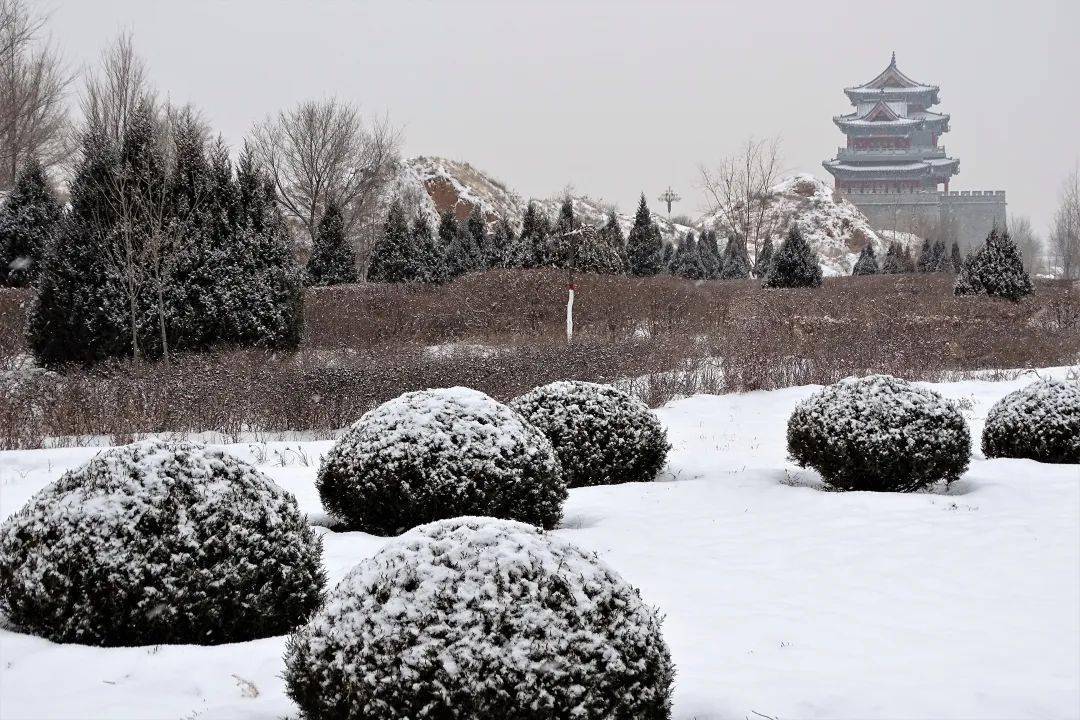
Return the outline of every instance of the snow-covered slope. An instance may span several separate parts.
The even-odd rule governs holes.
[[[850,275],[860,251],[868,242],[872,243],[880,259],[887,249],[889,240],[874,230],[867,219],[858,208],[843,198],[835,197],[830,184],[807,173],[801,173],[783,179],[773,187],[764,226],[772,229],[773,246],[777,246],[796,221],[808,242],[817,252],[824,272],[829,275]],[[699,229],[716,227],[719,236],[725,235],[721,214],[717,212],[704,215],[696,224]],[[917,252],[922,242],[920,238],[906,233],[897,233],[895,239]]]
[[[403,162],[399,174],[386,195],[401,197],[410,208],[424,212],[433,218],[451,208],[459,220],[465,220],[478,205],[489,223],[505,216],[512,224],[519,225],[529,202],[534,202],[550,217],[556,217],[563,200],[563,193],[556,193],[546,198],[525,198],[501,181],[463,161],[434,157],[419,156]],[[612,204],[584,195],[571,195],[576,216],[584,222],[598,226],[605,224]],[[691,228],[671,223],[663,216],[653,212],[652,216],[666,239],[684,234]],[[623,213],[616,213],[625,235],[633,224],[633,216]]]
[[[773,188],[766,225],[774,229],[773,243],[779,245],[792,223],[797,220],[811,246],[817,251],[825,274],[850,274],[859,253],[867,242],[872,242],[880,257],[887,250],[888,240],[873,229],[864,215],[852,204],[841,198],[834,198],[832,189],[827,183],[809,174],[801,173],[784,179]],[[440,213],[452,208],[459,220],[466,219],[477,205],[490,223],[503,216],[518,225],[529,201],[506,184],[462,161],[422,156],[405,161],[388,194],[403,198],[410,210],[424,212],[435,222]],[[670,241],[691,231],[717,229],[721,244],[725,240],[724,225],[716,213],[705,214],[690,226],[672,223],[664,216],[654,212],[652,216],[665,240]],[[598,226],[605,224],[611,204],[584,195],[571,195],[576,215],[585,222]],[[557,216],[563,195],[557,193],[548,198],[532,198],[551,218]],[[918,251],[922,239],[899,232],[896,239]],[[618,212],[617,216],[625,236],[633,223],[632,208],[630,213]]]
[[[572,489],[556,536],[595,551],[667,617],[662,628],[677,668],[673,716],[675,720],[741,718],[1076,718],[1080,700],[1080,467],[1021,460],[986,460],[976,450],[969,471],[951,488],[925,493],[823,492],[817,474],[786,462],[785,423],[796,403],[819,389],[810,386],[722,396],[694,396],[658,410],[674,447],[659,481]],[[284,636],[236,644],[104,648],[61,644],[0,627],[0,718],[176,718],[269,720],[295,716],[297,709],[283,693]],[[324,540],[324,561],[331,585],[387,543],[386,537],[328,530],[314,480],[329,441],[231,445],[228,451],[256,464],[296,498]],[[0,519],[15,512],[44,484],[95,454],[97,447],[0,452]],[[927,385],[962,404],[976,439],[991,404],[1031,380],[1026,376],[1007,381],[968,380]]]

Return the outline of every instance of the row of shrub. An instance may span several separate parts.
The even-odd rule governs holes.
[[[788,451],[795,463],[818,470],[826,484],[838,490],[913,491],[941,481],[955,481],[968,468],[971,434],[958,407],[935,392],[887,375],[873,375],[843,380],[822,390],[799,404],[789,419],[787,430]],[[1006,395],[989,410],[982,436],[982,449],[985,457],[1017,457],[1052,463],[1080,463],[1080,384],[1045,379]]]
[[[653,479],[669,451],[665,431],[645,405],[612,387],[576,382],[539,387],[508,406],[472,389],[454,388],[408,393],[367,413],[345,433],[321,464],[318,485],[325,507],[348,526],[384,534],[415,528],[357,567],[326,596],[320,544],[291,495],[253,467],[218,450],[186,442],[144,441],[106,451],[47,486],[0,528],[0,607],[17,625],[56,641],[114,645],[236,642],[293,631],[285,658],[287,689],[307,718],[365,717],[668,718],[674,669],[660,629],[661,616],[597,556],[542,532],[559,521],[568,486]]]
[[[568,487],[654,479],[670,447],[658,419],[642,403],[611,387],[578,382],[561,382],[535,389],[506,406],[465,387],[407,393],[369,412],[347,430],[319,467],[318,486],[325,508],[348,527],[382,534],[410,531],[358,566],[326,597],[320,543],[290,495],[248,464],[202,445],[149,440],[106,451],[45,488],[0,528],[0,608],[20,626],[54,640],[109,645],[234,642],[295,630],[288,644],[285,678],[289,693],[308,718],[441,716],[450,717],[669,717],[673,670],[656,611],[642,603],[638,592],[596,557],[541,531],[558,523]],[[936,393],[885,375],[837,382],[799,405],[788,422],[789,449],[796,462],[814,467],[836,489],[909,490],[958,478],[968,465],[970,433],[958,409]],[[1080,462],[1080,389],[1072,384],[1045,380],[1010,394],[991,408],[982,440],[986,456],[1019,456],[1054,462]]]

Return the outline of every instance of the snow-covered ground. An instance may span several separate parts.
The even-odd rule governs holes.
[[[658,483],[572,489],[558,534],[600,554],[666,614],[665,631],[677,668],[676,719],[811,718],[1080,718],[1080,466],[983,459],[977,450],[969,472],[948,491],[912,494],[822,492],[814,472],[793,467],[785,460],[785,423],[794,404],[817,388],[802,387],[738,395],[697,396],[672,403],[659,411],[675,448]],[[215,647],[167,646],[105,649],[56,643],[0,629],[0,718],[276,718],[296,716],[281,679],[284,637]],[[317,526],[326,524],[313,483],[319,457],[331,446],[329,440],[228,446],[292,492]],[[42,485],[97,452],[94,447],[0,453],[0,517],[13,513]],[[1008,381],[973,380],[931,386],[961,402],[976,442],[990,404],[1031,379],[1024,376]],[[325,563],[332,583],[387,542],[383,538],[319,528],[325,535]]]

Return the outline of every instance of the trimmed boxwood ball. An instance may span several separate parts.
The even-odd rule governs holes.
[[[176,643],[209,644],[239,641],[286,633],[305,621],[320,603],[325,580],[321,566],[321,545],[291,496],[253,467],[219,450],[191,443],[151,440],[104,451],[44,488],[0,527],[0,607],[19,627],[56,641],[110,646]]]
[[[970,451],[970,432],[959,410],[937,393],[888,375],[872,375],[867,377],[846,379],[827,387],[799,404],[789,418],[787,436],[789,455],[799,465],[815,468],[830,487],[843,490],[913,491],[942,480],[948,482],[958,479],[968,466]]]
[[[290,638],[285,657],[287,691],[307,720],[434,718],[540,720],[619,718],[651,720],[669,717],[674,668],[661,633],[661,616],[641,600],[638,592],[594,554],[523,523],[471,517],[439,521],[412,530],[357,566],[329,595],[325,606]]]
[[[344,433],[322,461],[316,483],[326,511],[349,528],[382,535],[396,534],[426,522],[465,515],[481,515],[517,520],[552,529],[560,520],[567,491],[559,464],[550,442],[511,408],[476,390],[459,387],[408,392],[366,413]]]
[[[654,413],[639,399],[612,386],[580,381],[559,381],[535,389],[511,402],[511,406],[550,439],[560,460],[568,487],[651,481],[663,466],[669,449],[666,432]]]
[[[1080,463],[1080,385],[1051,379],[1038,381],[1007,395],[992,406],[988,414],[982,436],[982,451],[987,458],[1000,457],[1026,458],[1049,463]]]

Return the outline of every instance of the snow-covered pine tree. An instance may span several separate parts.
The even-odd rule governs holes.
[[[705,272],[702,265],[697,242],[692,231],[688,231],[686,235],[677,241],[674,257],[671,263],[671,271],[673,275],[693,280],[704,280]]]
[[[975,295],[984,292],[981,282],[982,249],[975,249],[968,252],[962,263],[954,281],[954,295],[959,296]]]
[[[980,284],[985,292],[992,297],[998,297],[1017,302],[1034,291],[1030,277],[1024,268],[1020,251],[1010,237],[1007,230],[1000,231],[995,227],[988,236],[982,254],[982,260],[978,267]]]
[[[721,261],[720,279],[744,279],[750,277],[751,265],[746,247],[745,240],[737,233],[728,238]]]
[[[627,240],[627,257],[630,274],[637,276],[657,275],[666,264],[664,255],[665,248],[659,229],[653,221],[644,194],[642,192],[634,223]]]
[[[774,255],[770,271],[763,281],[763,286],[771,288],[790,287],[816,287],[822,284],[822,272],[817,255],[806,241],[797,224],[793,224],[784,241]]]
[[[61,222],[54,240],[45,247],[40,263],[37,288],[28,316],[27,341],[37,360],[44,365],[57,366],[72,363],[90,363],[108,357],[132,353],[132,341],[127,322],[127,306],[119,278],[108,272],[105,261],[106,243],[114,221],[114,207],[105,193],[112,186],[117,164],[117,150],[101,127],[90,126],[81,133],[80,161],[70,185],[70,210]]]
[[[415,253],[414,258],[415,266],[411,274],[416,281],[433,284],[440,284],[446,281],[448,277],[447,262],[447,247],[437,238],[426,215],[420,211],[414,218],[410,232]]]
[[[885,256],[880,265],[880,274],[901,274],[905,272],[905,264],[904,251],[898,243],[894,241],[890,242]]]
[[[574,215],[572,200],[568,194],[562,202],[554,224],[554,230],[547,242],[543,247],[542,256],[542,265],[547,266],[561,268],[576,266],[578,262],[576,255],[582,240],[578,235],[579,225]]]
[[[852,272],[852,276],[873,275],[880,273],[875,252],[872,243],[867,242],[860,254]]]
[[[523,216],[522,227],[520,235],[520,257],[524,258],[521,267],[532,268],[541,266],[542,252],[543,248],[546,244],[549,231],[548,219],[534,201],[530,201]]]
[[[493,254],[490,246],[490,241],[482,208],[476,204],[472,209],[465,225],[465,229],[468,236],[468,241],[466,245],[470,254],[470,264],[466,271],[482,271],[489,268],[489,259]]]
[[[951,249],[950,258],[951,272],[956,273],[960,272],[963,261],[960,249],[957,241],[953,241]]]
[[[931,272],[949,272],[949,258],[944,241],[939,239],[935,241],[932,247],[932,258],[933,260]]]
[[[697,242],[698,252],[700,258],[705,279],[718,279],[722,266],[721,256],[717,244],[716,234],[714,230],[705,230],[700,235]]]
[[[754,268],[754,275],[758,278],[763,278],[767,276],[772,264],[775,253],[771,235],[766,235],[761,248],[758,254]]]
[[[395,283],[411,281],[416,268],[415,254],[409,227],[403,206],[396,198],[390,205],[382,231],[373,249],[368,274],[368,280],[374,282]]]
[[[56,234],[62,214],[60,206],[51,189],[44,169],[35,158],[31,158],[20,171],[13,189],[0,211],[0,285],[23,286],[33,283],[38,273],[38,265],[46,247]]]
[[[619,258],[621,268],[619,272],[622,273],[626,272],[627,257],[626,252],[626,239],[620,226],[616,212],[614,208],[610,208],[604,226],[599,230],[600,234],[601,240],[614,250]]]
[[[302,329],[304,292],[302,267],[298,264],[292,250],[293,244],[287,221],[279,209],[275,187],[272,180],[252,162],[245,151],[238,161],[237,186],[247,186],[248,192],[240,193],[236,211],[238,220],[229,236],[222,239],[219,291],[224,312],[224,331],[214,342],[234,345],[276,348],[294,347],[299,343]]]
[[[923,242],[916,264],[916,270],[920,273],[927,273],[935,271],[936,263],[933,252],[933,247],[929,238],[924,238]]]
[[[497,222],[493,231],[489,236],[489,255],[487,261],[488,268],[494,268],[506,267],[508,252],[516,240],[512,225],[504,214]]]
[[[447,279],[453,279],[467,272],[467,260],[461,236],[462,231],[454,213],[452,209],[448,209],[440,215],[440,220],[437,230],[437,241],[443,249],[445,273]]]
[[[662,241],[661,258],[661,274],[674,274],[673,266],[678,253],[678,244],[676,238],[670,242]]]
[[[566,236],[571,241],[574,248],[575,269],[581,272],[601,274],[623,274],[623,263],[615,249],[601,234],[594,226],[586,223]]]
[[[520,233],[513,233],[511,228],[510,239],[504,251],[502,266],[509,268],[522,268],[533,267],[535,262],[535,251],[531,243],[532,236],[526,233],[524,227]],[[527,209],[525,216],[529,214]],[[530,204],[529,209],[534,207]]]
[[[309,285],[323,286],[357,282],[356,258],[351,244],[345,236],[343,216],[337,203],[331,200],[326,206],[315,235],[311,255],[307,264],[307,281]]]

